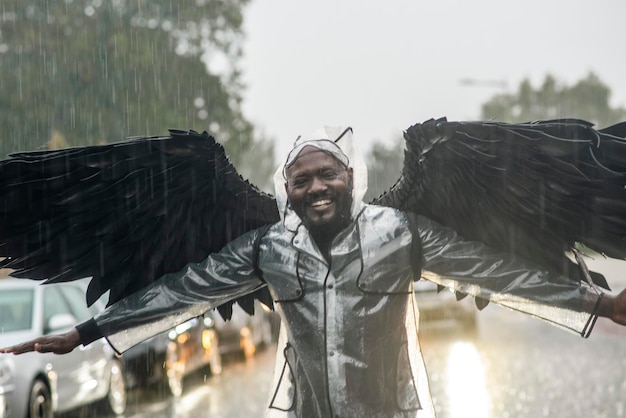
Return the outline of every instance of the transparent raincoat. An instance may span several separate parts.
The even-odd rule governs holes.
[[[120,353],[145,339],[223,303],[267,285],[282,321],[273,385],[268,404],[267,416],[328,417],[415,417],[434,416],[426,375],[418,341],[418,308],[412,290],[413,282],[421,276],[437,283],[543,319],[585,336],[590,333],[599,296],[593,289],[534,268],[523,261],[490,249],[478,243],[465,241],[454,232],[423,217],[388,208],[362,204],[364,167],[353,155],[349,131],[327,129],[315,134],[313,139],[336,138],[340,131],[345,135],[342,146],[355,171],[353,222],[333,240],[329,262],[324,258],[298,216],[289,209],[284,192],[282,168],[276,174],[277,200],[283,219],[268,230],[261,240],[258,262],[263,278],[257,277],[253,263],[254,243],[260,231],[253,231],[238,238],[202,262],[191,264],[179,273],[166,275],[148,288],[113,305],[94,319],[100,331]]]

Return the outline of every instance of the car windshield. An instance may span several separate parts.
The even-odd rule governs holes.
[[[0,332],[9,332],[27,330],[32,327],[32,310],[34,294],[33,289],[3,289],[0,293]]]

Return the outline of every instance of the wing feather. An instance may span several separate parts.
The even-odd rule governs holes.
[[[137,137],[120,143],[60,150],[17,153],[0,163],[0,256],[5,257],[0,266],[14,269],[13,276],[55,282],[91,277],[87,292],[87,303],[91,304],[109,290],[109,304],[144,287],[162,275],[181,270],[188,262],[198,262],[244,232],[278,220],[279,216],[274,199],[241,178],[226,156],[223,147],[207,134],[172,130],[167,137]],[[271,307],[271,299],[264,288],[250,299],[258,298]],[[250,300],[241,300],[250,312]]]
[[[388,192],[378,198],[375,203],[418,212],[455,229],[463,236],[521,255],[547,268],[577,278],[581,276],[565,254],[580,243],[611,257],[626,259],[626,122],[601,130],[595,130],[590,122],[574,119],[551,120],[517,124],[490,122],[448,122],[445,118],[411,126],[405,133],[406,147],[405,162],[401,178]],[[606,287],[606,281],[595,272],[592,278]]]

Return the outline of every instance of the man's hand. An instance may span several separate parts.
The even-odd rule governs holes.
[[[614,296],[606,294],[603,297],[600,303],[598,314],[601,316],[606,317],[619,324],[626,326],[626,288],[618,294]]]
[[[80,337],[78,332],[75,328],[62,334],[43,336],[30,341],[15,345],[10,347],[0,348],[0,353],[5,353],[22,354],[28,352],[36,351],[41,353],[50,352],[57,354],[65,354],[70,352],[80,344]]]

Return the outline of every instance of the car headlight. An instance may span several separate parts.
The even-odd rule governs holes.
[[[207,328],[212,328],[215,326],[215,322],[212,317],[207,314],[203,319],[203,323],[206,329]]]
[[[0,356],[0,393],[7,391],[8,385],[12,378],[14,371],[14,363],[12,359],[7,356]]]
[[[5,384],[11,378],[13,370],[13,360],[6,356],[2,356],[0,359],[0,385]]]

